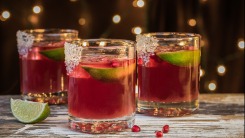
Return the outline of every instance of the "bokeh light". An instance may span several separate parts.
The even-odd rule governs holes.
[[[141,34],[142,32],[142,28],[140,27],[136,27],[132,28],[132,33],[137,34]]]
[[[238,43],[238,48],[243,49],[244,49],[244,40],[240,40]]]
[[[145,4],[143,0],[138,0],[137,2],[137,6],[141,8],[142,6],[143,8]]]
[[[118,23],[122,20],[121,19],[120,15],[114,15],[112,21],[117,24]]]
[[[34,6],[33,8],[33,12],[37,14],[41,12],[41,7],[39,6]]]
[[[38,19],[37,15],[30,15],[28,18],[29,22],[30,22],[35,25],[36,24],[39,22],[39,17]]]
[[[137,7],[141,8],[144,7],[145,3],[144,0],[134,0],[132,4],[134,6],[132,7]]]
[[[196,26],[196,20],[194,19],[189,19],[188,24],[193,27],[194,26]]]
[[[226,71],[226,69],[224,65],[220,65],[217,67],[217,71],[219,75],[224,75]]]
[[[82,26],[86,24],[86,19],[82,18],[81,17],[78,21],[78,23]]]
[[[2,14],[1,14],[4,19],[8,19],[11,15],[9,11],[3,11]]]
[[[208,84],[208,88],[211,92],[212,91],[216,90],[216,86],[217,87],[215,83],[213,82],[212,82]]]

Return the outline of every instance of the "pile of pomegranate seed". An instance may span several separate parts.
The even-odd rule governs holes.
[[[169,131],[169,125],[164,125],[162,129],[162,131],[155,131],[155,133],[156,137],[163,137],[163,133],[168,133]],[[141,130],[139,126],[135,125],[131,128],[132,132],[140,132]]]

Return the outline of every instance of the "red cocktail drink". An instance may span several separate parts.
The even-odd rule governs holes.
[[[143,113],[155,115],[172,116],[180,116],[185,114],[189,114],[197,108],[198,104],[199,86],[199,82],[200,50],[192,46],[184,45],[186,46],[172,46],[159,46],[155,47],[154,51],[142,54],[138,58],[138,84],[139,88],[138,95],[138,111]]]
[[[64,59],[60,60],[57,60],[51,59],[41,54],[43,51],[52,50],[63,49],[63,46],[59,47],[46,46],[38,47],[40,46],[35,46],[30,49],[30,50],[27,56],[20,56],[20,64],[21,70],[20,68],[21,82],[21,90],[23,95],[25,95],[32,96],[30,95],[36,96],[40,95],[41,96],[47,95],[47,98],[50,94],[52,94],[67,91],[68,79],[66,72],[64,61]],[[35,101],[44,102],[48,102],[54,104],[55,104],[56,99],[47,99],[46,97],[45,101],[44,99],[35,99]],[[66,97],[62,98],[59,98],[60,102],[66,103]]]
[[[124,60],[122,61],[103,63],[79,64],[69,76],[69,104],[69,113],[75,116],[80,118],[93,119],[104,119],[119,118],[124,116],[131,115],[135,110],[134,92],[135,76],[135,61]],[[96,72],[97,69],[98,74],[108,72],[116,76],[118,72],[118,78],[109,78],[111,79],[103,78],[99,79],[99,75],[97,78],[89,74],[93,70]]]
[[[127,55],[123,55],[123,59],[119,57],[117,51],[123,46],[113,47],[104,47],[103,51],[95,46],[89,46],[81,51],[84,57],[80,61],[68,74],[69,78],[68,99],[68,110],[70,118],[70,125],[72,129],[77,129],[83,132],[92,133],[106,133],[110,132],[121,131],[126,128],[130,127],[134,119],[135,107],[135,102],[136,66],[136,62],[134,58],[128,58]],[[93,56],[85,54],[89,52],[94,51]],[[69,44],[66,48],[72,48]],[[100,41],[111,41],[109,40],[97,40]],[[95,52],[101,52],[99,55]],[[125,54],[123,50],[121,54]]]
[[[52,31],[47,34],[43,34],[42,30],[33,30],[35,33],[32,35],[29,31],[30,34],[23,32],[19,32],[18,39],[21,39],[22,42],[18,41],[20,68],[20,74],[21,90],[23,98],[29,100],[41,102],[47,102],[50,104],[62,104],[67,103],[67,96],[68,78],[65,67],[64,58],[64,46],[65,40],[55,40],[57,39],[47,40],[37,40],[34,36],[38,36],[37,34],[45,36],[46,35],[51,35],[51,38],[55,36]],[[32,44],[27,42],[31,40],[26,39],[28,35],[32,36]]]

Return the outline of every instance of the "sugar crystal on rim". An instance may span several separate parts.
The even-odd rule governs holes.
[[[154,52],[158,45],[158,40],[155,38],[151,36],[147,36],[139,34],[139,35],[136,36],[136,40],[137,44],[136,42],[137,52],[138,56],[143,59],[144,66],[148,61],[149,63],[149,56]]]
[[[66,69],[68,73],[71,73],[73,70],[79,63],[81,59],[83,47],[77,45],[72,43],[67,42],[66,41],[64,45],[65,61]]]
[[[26,55],[31,47],[32,47],[34,40],[34,36],[25,32],[19,30],[16,35],[17,37],[17,43],[18,51],[20,55]]]

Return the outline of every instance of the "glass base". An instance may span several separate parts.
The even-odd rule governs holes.
[[[69,126],[71,129],[86,133],[96,134],[103,133],[113,133],[120,132],[128,128],[130,128],[134,125],[135,121],[135,114],[134,112],[131,116],[121,117],[123,118],[107,119],[83,119],[74,117],[71,115],[69,115]]]
[[[22,99],[25,100],[37,102],[41,102],[51,104],[67,104],[67,91],[62,91],[60,92],[44,93],[36,94],[38,93],[32,93],[22,94]]]
[[[137,109],[139,113],[140,113],[157,116],[163,116],[170,117],[179,116],[188,115],[192,113],[197,109],[198,109],[199,105],[199,101],[197,100],[193,100],[192,102],[188,102],[170,103],[162,103],[158,102],[146,101],[138,100]]]

